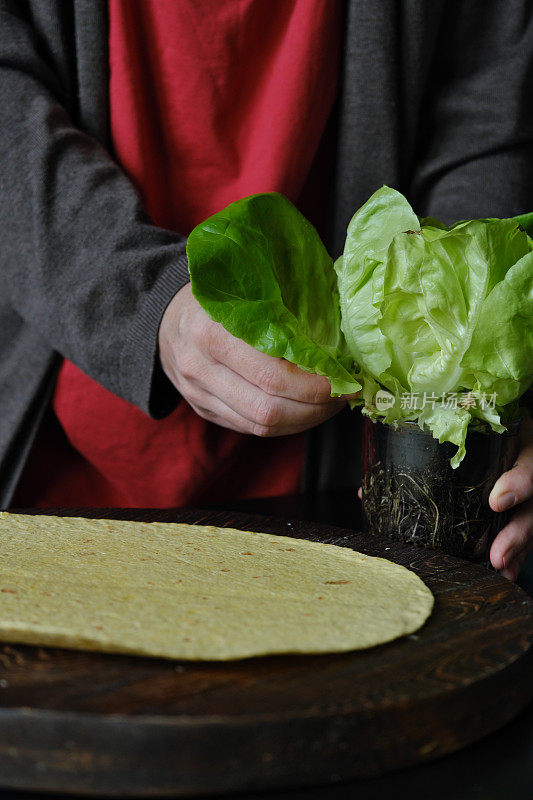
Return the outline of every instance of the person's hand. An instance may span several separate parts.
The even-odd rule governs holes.
[[[527,418],[522,420],[520,439],[520,451],[513,467],[501,475],[495,483],[488,500],[492,509],[497,512],[517,507],[508,524],[500,531],[495,539],[490,552],[491,563],[502,575],[510,580],[515,581],[527,556],[533,549],[533,419]]]
[[[330,398],[330,382],[324,377],[307,373],[285,360],[265,355],[227,332],[222,325],[211,320],[191,293],[191,287],[188,283],[173,298],[164,313],[159,330],[159,357],[165,373],[183,397],[200,416],[221,426],[244,433],[265,437],[276,436],[300,432],[319,424],[340,411],[349,398]]]

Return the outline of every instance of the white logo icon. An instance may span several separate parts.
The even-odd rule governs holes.
[[[380,411],[384,411],[394,406],[395,402],[395,396],[389,392],[385,390],[378,390],[375,396],[375,402],[376,408]]]

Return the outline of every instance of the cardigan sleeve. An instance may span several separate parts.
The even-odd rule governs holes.
[[[20,317],[37,330],[44,341],[106,388],[157,418],[168,414],[180,397],[165,377],[157,358],[157,335],[162,314],[173,296],[189,280],[184,238],[154,225],[143,209],[137,190],[103,146],[74,125],[68,111],[70,98],[24,11],[26,4],[0,0],[0,273],[4,295]]]
[[[443,4],[439,31],[426,81],[423,101],[421,105],[410,196],[418,213],[438,217],[449,223],[466,218],[505,217],[533,210],[533,9],[530,1],[520,0],[501,2],[490,0],[454,0]]]

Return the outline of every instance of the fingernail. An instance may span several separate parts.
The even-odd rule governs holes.
[[[346,394],[341,396],[341,399],[347,400],[351,400],[356,399],[359,395],[360,393],[358,392],[356,393],[350,394]]]
[[[497,497],[498,507],[499,511],[504,511],[510,508],[515,505],[516,501],[516,497],[514,492],[507,491]]]
[[[500,570],[500,575],[507,579],[507,580],[514,581],[516,577],[515,572],[514,570],[507,567],[507,568]]]

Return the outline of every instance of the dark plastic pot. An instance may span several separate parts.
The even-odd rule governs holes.
[[[441,550],[490,567],[489,552],[496,534],[506,525],[512,511],[497,513],[490,509],[488,498],[496,479],[514,464],[519,448],[518,439],[520,420],[510,424],[506,433],[471,431],[467,435],[466,456],[455,471],[449,461],[456,451],[456,446],[447,442],[440,444],[429,431],[422,431],[416,422],[401,422],[397,428],[365,418],[363,441],[363,508],[371,531],[387,537]]]

